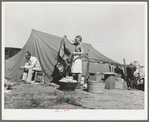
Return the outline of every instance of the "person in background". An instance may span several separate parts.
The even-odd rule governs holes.
[[[40,71],[41,69],[40,63],[39,62],[37,58],[30,55],[32,54],[28,51],[25,53],[26,61],[26,62],[24,66],[21,66],[21,68],[19,68],[24,70],[22,78],[22,81],[25,81],[29,83],[35,83],[30,80],[32,80],[32,76],[35,71]]]
[[[80,86],[81,80],[82,66],[82,62],[81,58],[80,58],[82,54],[84,54],[83,50],[82,41],[82,37],[79,35],[77,35],[75,39],[76,45],[75,50],[76,51],[72,52],[73,57],[73,61],[71,69],[71,73],[74,74],[75,74],[76,77],[74,79],[78,81],[77,87],[75,87],[79,89],[82,87]]]

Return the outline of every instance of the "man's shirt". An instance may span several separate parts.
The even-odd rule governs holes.
[[[28,68],[40,67],[40,64],[36,57],[31,56],[30,60],[26,60],[26,63],[24,67],[25,68],[29,69]]]

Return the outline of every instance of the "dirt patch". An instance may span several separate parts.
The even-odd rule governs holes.
[[[5,93],[5,103],[4,108],[7,109],[138,109],[144,109],[144,92],[139,90],[132,90],[134,91],[126,90],[120,90],[116,89],[112,90],[104,90],[104,94],[93,94],[81,89],[75,89],[77,90],[71,92],[67,92],[61,91],[54,87],[38,84],[21,84],[13,87],[13,88],[10,93]]]

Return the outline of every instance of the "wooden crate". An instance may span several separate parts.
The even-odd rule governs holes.
[[[97,72],[98,73],[90,73],[89,81],[98,81],[103,83],[104,81],[104,75]]]
[[[127,84],[125,80],[124,82],[124,80],[120,78],[116,78],[115,81],[115,89],[119,89],[126,90],[127,88]]]
[[[106,76],[105,83],[105,89],[115,89],[115,75],[104,75]]]

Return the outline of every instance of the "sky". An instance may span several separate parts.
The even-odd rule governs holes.
[[[7,3],[4,8],[5,16],[3,16],[3,20],[5,23],[4,29],[5,35],[5,47],[14,47],[23,48],[29,37],[32,29],[38,30],[44,32],[61,37],[67,35],[70,39],[74,39],[76,35],[81,35],[83,39],[83,42],[92,44],[93,47],[99,51],[99,52],[113,60],[123,64],[123,59],[125,59],[128,65],[131,61],[139,61],[141,65],[145,65],[146,50],[147,45],[146,34],[147,22],[146,3],[142,2],[129,3],[123,2],[116,3],[114,2],[78,2],[73,2],[69,3],[63,2],[58,2],[56,3],[52,2],[44,3],[46,2],[31,3],[23,2],[17,3],[13,2]]]

